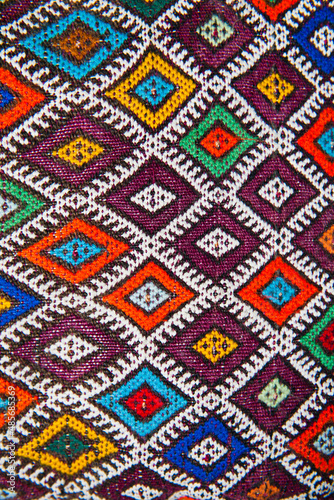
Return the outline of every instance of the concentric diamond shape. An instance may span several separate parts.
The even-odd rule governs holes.
[[[41,93],[36,91],[24,84],[6,69],[0,67],[0,131],[11,125],[21,118],[28,114],[32,109],[43,101],[46,97]]]
[[[222,475],[240,459],[243,455],[248,454],[249,448],[218,420],[212,417],[193,432],[177,442],[176,446],[165,452],[165,457],[181,469],[205,483],[212,482]],[[200,463],[197,458],[194,462],[193,455],[194,446],[200,445],[208,436],[213,440],[218,441],[221,453],[220,457],[213,455],[204,466],[201,462],[203,457],[200,454]]]
[[[2,327],[24,314],[28,312],[40,304],[40,301],[32,295],[25,292],[5,279],[0,276],[0,297],[2,306],[0,310],[0,327]]]
[[[217,0],[202,1],[195,10],[194,8],[191,15],[180,21],[175,29],[181,41],[194,53],[198,60],[210,67],[217,68],[222,66],[237,53],[243,48],[247,46],[254,37],[252,30],[246,25],[241,22],[234,11]]]
[[[96,68],[119,48],[127,38],[126,33],[121,33],[113,29],[110,24],[103,21],[92,14],[82,10],[72,12],[68,16],[59,19],[45,28],[21,40],[21,44],[33,52],[40,58],[45,60],[76,79],[80,79]]]
[[[241,289],[238,293],[241,298],[263,313],[266,318],[274,322],[276,325],[281,326],[294,314],[302,307],[306,304],[309,299],[319,292],[318,288],[304,278],[291,266],[283,261],[281,257],[277,257],[267,265],[260,273],[256,275],[248,285]]]
[[[26,444],[20,447],[16,452],[17,456],[27,458],[64,474],[71,475],[76,474],[93,462],[109,455],[117,452],[118,450],[113,444],[77,419],[70,415],[64,415],[55,421],[36,437]]]
[[[258,238],[240,224],[226,211],[221,208],[211,211],[203,218],[183,236],[179,239],[178,246],[178,250],[185,254],[198,268],[217,280],[223,276],[228,274],[240,261],[245,259],[259,244]],[[217,242],[216,236],[221,237]]]
[[[158,429],[161,425],[174,416],[188,405],[187,400],[179,394],[168,384],[146,367],[141,370],[125,384],[111,393],[107,393],[97,400],[99,404],[116,414],[122,422],[141,437],[145,437]]]
[[[334,406],[330,405],[324,410],[320,414],[317,420],[292,441],[291,441],[289,445],[296,453],[312,463],[320,471],[326,474],[332,473],[334,469],[334,445],[333,441],[334,413]]]
[[[216,438],[209,435],[196,444],[189,450],[188,457],[191,460],[197,463],[205,468],[207,467],[211,467],[217,462],[225,455],[228,453],[229,449]]]
[[[156,498],[159,500],[167,500],[176,492],[182,489],[182,486],[164,480],[161,474],[156,473],[142,465],[137,465],[125,470],[121,475],[116,476],[110,480],[108,480],[96,489],[96,493],[104,500],[110,499],[115,500],[124,500],[128,496],[137,500],[152,500]],[[138,496],[131,496],[134,492]]]
[[[152,234],[161,229],[175,217],[186,210],[191,204],[197,200],[198,195],[188,183],[165,165],[155,159],[151,159],[143,165],[141,169],[125,183],[120,185],[107,199],[107,202],[113,206],[124,215],[139,224],[143,229]]]
[[[333,40],[334,32],[333,28],[334,20],[334,11],[327,6],[320,9],[317,9],[307,23],[303,24],[302,28],[293,35],[297,42],[317,66],[325,73],[329,75],[333,72],[334,68]]]
[[[240,241],[230,235],[219,227],[216,228],[197,241],[196,245],[203,250],[213,256],[218,260],[225,256],[226,254],[235,249],[240,245]]]
[[[286,10],[290,9],[293,5],[297,3],[298,0],[251,0],[255,7],[257,7],[263,13],[267,15],[271,21],[277,21],[278,17],[283,14]]]
[[[76,187],[82,185],[94,177],[101,171],[120,159],[131,150],[132,146],[128,139],[122,139],[119,134],[112,132],[83,116],[78,115],[65,123],[57,124],[53,133],[47,138],[23,154],[22,157],[31,163],[44,169]],[[77,147],[81,145],[81,155]]]
[[[55,232],[45,237],[40,241],[25,249],[19,252],[18,255],[25,258],[53,274],[74,284],[79,283],[89,277],[94,275],[106,265],[114,260],[129,248],[127,244],[114,239],[94,226],[90,225],[79,219],[74,220]],[[65,245],[62,241],[66,241]]]
[[[45,202],[34,196],[17,184],[3,178],[0,178],[0,233],[7,231],[15,227],[44,206]]]
[[[303,207],[316,196],[317,192],[313,186],[304,178],[296,172],[279,156],[275,156],[266,161],[256,170],[255,175],[248,180],[238,193],[240,197],[266,219],[272,223],[280,227],[299,209]]]
[[[301,337],[300,343],[310,351],[313,356],[317,358],[324,367],[331,371],[333,370],[334,366],[334,306],[332,306],[320,321],[314,325],[308,333]]]
[[[183,75],[176,67],[167,62],[158,54],[150,51],[136,69],[131,69],[131,74],[110,90],[106,94],[109,98],[117,100],[143,122],[147,124],[150,128],[155,129],[161,125],[174,114],[177,109],[184,104],[194,91],[196,86],[191,78]],[[154,79],[161,84],[153,86]],[[158,92],[159,88],[165,88],[162,94]],[[141,98],[138,95],[138,87],[142,92]],[[142,100],[142,94],[146,97],[145,101]],[[168,97],[166,101],[162,96]],[[153,71],[155,76],[150,76]],[[164,85],[161,83],[165,81]]]
[[[330,177],[334,177],[334,154],[333,141],[332,137],[334,132],[334,109],[331,107],[325,107],[319,115],[315,123],[298,139],[297,143],[302,148],[311,156]]]
[[[14,350],[14,355],[47,371],[68,382],[74,381],[86,374],[93,372],[106,363],[111,364],[125,350],[117,338],[106,333],[89,322],[75,315],[70,315],[34,336]]]
[[[310,382],[304,378],[285,361],[280,357],[275,357],[253,378],[230,398],[237,406],[248,413],[254,418],[258,425],[266,431],[271,432],[280,426],[291,417],[294,412],[298,409],[313,392],[314,388]]]
[[[313,87],[284,59],[276,53],[270,53],[261,58],[259,62],[243,75],[235,80],[233,85],[257,111],[267,121],[275,126],[279,126],[296,111],[301,107],[311,93]]]
[[[21,389],[21,388],[11,381],[8,381],[0,377],[0,428],[1,428],[15,418],[34,403],[37,403],[38,399],[26,390]],[[9,404],[11,408],[11,412],[8,412]],[[13,398],[15,399],[15,403],[13,405]],[[10,399],[10,405],[9,402],[9,397]]]
[[[176,360],[183,363],[186,367],[192,370],[207,381],[212,384],[216,382],[220,379],[225,379],[228,375],[232,371],[251,355],[259,345],[259,341],[254,337],[242,326],[237,323],[234,318],[226,313],[222,313],[214,309],[200,318],[187,328],[182,329],[178,335],[167,344],[167,346],[163,345],[164,353],[171,353]]]
[[[153,262],[146,264],[146,265],[120,287],[109,295],[103,297],[103,301],[108,303],[124,313],[128,317],[135,321],[143,330],[149,331],[158,325],[172,313],[179,309],[181,305],[190,300],[194,297],[194,293],[183,286],[177,281],[173,279],[160,267]]]
[[[203,120],[184,137],[180,140],[180,145],[197,160],[200,160],[213,175],[219,177],[234,165],[234,164],[249,147],[256,142],[256,139],[243,129],[233,116],[229,113],[221,106],[216,105]]]

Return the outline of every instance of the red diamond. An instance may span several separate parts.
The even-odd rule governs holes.
[[[235,147],[239,140],[238,138],[219,127],[217,127],[204,137],[200,143],[202,147],[206,149],[210,154],[216,158],[220,158],[222,156],[230,150]]]
[[[321,344],[324,349],[324,350],[328,351],[332,354],[334,351],[334,322],[333,322],[325,329],[319,337],[318,340]]]
[[[137,391],[133,394],[125,401],[125,405],[140,418],[144,420],[150,417],[164,406],[164,403],[161,398],[151,391],[150,387],[143,386]]]

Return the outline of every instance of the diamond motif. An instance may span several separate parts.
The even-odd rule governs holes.
[[[23,39],[20,43],[25,47],[35,53],[39,58],[43,59],[77,79],[83,78],[90,72],[95,69],[121,46],[127,38],[126,33],[121,33],[113,29],[110,24],[103,21],[92,14],[82,10],[72,12],[68,16],[59,19],[45,28]]]
[[[197,28],[196,32],[206,40],[212,47],[216,48],[225,42],[233,35],[234,31],[233,27],[226,22],[221,19],[217,14],[213,14],[209,20],[205,23]]]
[[[99,247],[92,243],[88,243],[84,240],[80,238],[76,237],[66,243],[58,247],[53,248],[47,252],[48,254],[55,257],[60,260],[66,265],[70,266],[77,267],[84,263],[92,257],[101,253],[102,251],[101,247]]]
[[[210,212],[196,225],[192,229],[179,239],[178,245],[178,249],[200,269],[217,280],[231,271],[240,261],[245,259],[259,245],[258,238],[240,224],[223,209],[219,208]],[[222,235],[222,240],[217,243],[214,237],[218,235]],[[232,248],[229,252],[224,253],[228,248]],[[230,237],[226,238],[225,234]],[[216,259],[219,254],[220,258]]]
[[[170,0],[122,0],[122,4],[123,3],[127,4],[129,8],[133,9],[141,14],[145,17],[151,20],[152,22],[152,18],[158,15],[166,5],[170,3]]]
[[[147,313],[151,314],[155,310],[168,300],[170,300],[172,294],[168,292],[160,286],[157,286],[155,282],[148,280],[140,288],[136,289],[133,293],[128,296],[128,300],[141,309]]]
[[[24,457],[47,466],[64,474],[72,475],[77,473],[91,463],[104,457],[117,452],[118,450],[113,444],[71,415],[65,415],[60,417],[50,425],[41,433],[26,444],[20,447],[16,452],[19,457]],[[57,435],[65,433],[72,434],[74,433],[80,436],[80,440],[71,438],[67,443],[71,446],[71,440],[74,449],[70,448],[72,454],[74,459],[69,464],[64,455],[69,452],[64,441],[66,438],[57,439]],[[59,458],[53,455],[58,443],[61,453],[58,452]],[[84,447],[80,445],[81,439],[88,444]],[[53,440],[54,444],[50,445]],[[79,456],[75,456],[78,452]],[[47,449],[51,446],[50,450]]]
[[[275,429],[283,425],[314,391],[314,387],[308,380],[303,377],[285,361],[281,357],[277,356],[272,360],[249,381],[245,386],[240,389],[230,398],[237,406],[251,415],[255,420],[257,424],[267,432],[271,432]]]
[[[11,381],[8,381],[0,377],[0,396],[1,400],[0,411],[0,428],[1,428],[12,420],[33,404],[38,402],[37,397],[32,395],[31,393],[26,390],[21,389],[21,388]],[[7,398],[11,398],[11,413],[7,412],[9,404],[9,399]],[[13,406],[12,400],[13,396],[15,399],[15,403]]]
[[[269,17],[271,21],[277,21],[278,17],[282,15],[286,11],[291,8],[295,4],[296,4],[298,0],[277,0],[279,1],[273,0],[251,0],[255,7],[257,7],[263,13]]]
[[[280,227],[287,221],[289,217],[315,197],[317,192],[308,182],[307,180],[295,172],[280,156],[271,158],[262,164],[256,171],[254,177],[251,177],[241,189],[238,194],[245,202],[249,204],[262,216],[267,220]],[[286,189],[281,183],[285,184]],[[289,192],[293,189],[293,193]]]
[[[218,260],[225,256],[225,255],[239,246],[240,242],[224,231],[219,227],[218,227],[197,241],[196,244],[200,248],[206,252],[214,256]]]
[[[228,355],[236,349],[238,345],[234,340],[228,337],[223,335],[216,330],[211,330],[213,331],[209,332],[194,345],[193,348],[214,364],[224,357]]]
[[[312,463],[317,469],[326,474],[330,474],[334,469],[333,436],[332,432],[334,419],[334,406],[332,405],[321,412],[317,420],[292,441],[288,444],[296,453]],[[323,453],[323,450],[325,450],[330,453]]]
[[[101,330],[97,328],[91,323],[75,315],[71,315],[64,318],[47,329],[35,335],[30,339],[14,350],[14,355],[19,357],[34,365],[49,372],[66,381],[70,382],[78,379],[84,375],[94,371],[106,363],[112,364],[112,361],[123,353],[124,349],[115,336],[108,335]],[[80,350],[83,346],[84,350]]]
[[[258,193],[261,198],[265,200],[272,205],[275,209],[281,209],[284,204],[295,194],[294,190],[288,185],[277,175],[266,183],[259,189]]]
[[[181,74],[180,70],[168,63],[159,55],[150,51],[136,69],[131,69],[131,73],[129,77],[124,80],[106,93],[107,97],[118,101],[129,110],[135,114],[135,116],[148,125],[150,128],[155,129],[164,123],[190,96],[194,91],[196,86],[192,79]],[[149,106],[135,95],[138,89],[146,88],[149,81],[152,85],[153,77],[150,78],[151,72],[156,72],[159,76],[160,84],[164,77],[167,81],[164,88],[166,92],[172,85],[174,90],[166,102],[158,92],[155,97],[151,95],[150,99],[147,98],[148,93],[146,89],[145,93],[146,97],[149,102]],[[158,104],[152,108],[151,104]]]
[[[135,500],[153,500],[161,496],[164,493],[160,490],[154,489],[147,486],[143,484],[140,483],[135,485],[123,492],[123,495],[126,497],[132,498]]]
[[[332,133],[334,118],[334,110],[332,107],[328,107],[323,109],[313,126],[306,131],[297,141],[298,145],[306,151],[320,166],[330,177],[334,176],[334,156],[331,155],[332,149]]]
[[[103,297],[103,301],[108,303],[124,313],[128,317],[135,321],[138,325],[146,331],[149,331],[167,318],[168,315],[177,310],[180,306],[194,297],[192,292],[173,279],[161,268],[151,261],[144,268],[139,271],[122,286],[109,295]],[[150,293],[156,293],[158,289],[158,299],[153,297],[148,303],[145,298],[139,302],[139,307],[130,302],[134,292],[138,302],[143,292],[142,288],[144,283],[147,287],[147,283],[151,283],[149,287]],[[158,287],[155,283],[160,283]],[[155,284],[153,288],[153,279]],[[139,293],[137,297],[137,290]]]
[[[108,167],[121,158],[131,150],[132,146],[128,139],[121,139],[118,133],[113,133],[97,124],[93,121],[83,116],[78,115],[65,123],[56,124],[55,128],[56,132],[52,133],[49,137],[26,152],[21,155],[31,163],[38,166],[77,187],[82,185],[97,175],[103,169]],[[84,137],[84,146],[87,147],[87,151],[90,156],[85,155],[84,157],[87,161],[81,165],[84,168],[77,168],[79,165],[63,161],[56,152],[62,149],[66,152],[69,145],[74,144],[78,145]],[[89,147],[89,143],[94,145],[92,152],[100,153],[93,156],[88,151]],[[76,159],[71,156],[72,160]]]
[[[0,194],[0,220],[6,217],[18,208],[18,204],[7,198],[3,198]]]
[[[80,167],[88,163],[97,156],[104,152],[102,147],[83,137],[78,137],[78,138],[64,146],[54,151],[53,151],[52,155],[58,157],[62,160],[67,162],[72,165],[76,167]]]
[[[302,28],[298,31],[293,36],[301,47],[318,67],[325,73],[329,75],[333,72],[334,66],[333,41],[333,34],[334,14],[333,10],[327,7],[316,9],[309,21],[302,25]]]
[[[184,363],[186,367],[194,371],[210,383],[214,383],[220,379],[225,379],[242,361],[247,359],[254,350],[258,347],[259,343],[245,328],[240,326],[230,315],[222,313],[213,309],[189,327],[184,329],[164,347],[163,345],[164,353],[168,352],[172,354],[174,358],[180,362]],[[205,353],[201,353],[194,346],[199,346],[208,334],[210,338],[213,331],[219,332],[217,338],[221,339],[221,348],[217,349],[217,356],[212,355],[211,343],[208,342],[208,349],[204,349]],[[235,349],[229,349],[234,345],[233,343],[237,344]],[[225,344],[223,338],[227,340]]]
[[[287,321],[290,316],[296,313],[299,309],[305,305],[310,298],[319,292],[318,288],[311,283],[307,281],[292,267],[283,261],[281,257],[278,257],[266,265],[258,275],[254,277],[250,283],[238,292],[239,296],[250,304],[264,314],[266,318],[281,326]]]
[[[48,235],[41,240],[26,249],[19,252],[18,255],[25,258],[53,274],[74,284],[79,283],[89,277],[94,275],[106,265],[114,260],[124,252],[129,249],[128,245],[112,238],[94,226],[88,224],[78,219],[74,220],[55,232]],[[84,237],[89,238],[92,243],[87,246],[84,242],[79,253],[75,254],[75,245],[77,241],[82,242]],[[57,243],[73,235],[76,236],[69,244],[58,247],[57,251],[53,249]],[[52,252],[62,255],[62,264],[55,262],[52,258],[44,256],[44,252],[48,255],[52,256]],[[87,256],[96,253],[101,247],[101,251],[92,262],[87,262]],[[73,270],[67,267],[72,261],[84,264],[82,265],[75,265]],[[85,248],[90,251],[87,255],[84,251]],[[64,254],[67,247],[69,254]],[[78,237],[78,234],[83,236]]]
[[[7,70],[3,68],[0,68],[0,84],[7,88],[1,90],[0,111],[0,130],[2,130],[14,123],[22,117],[27,115],[32,109],[43,101],[46,97],[41,93],[36,91],[24,84],[11,73]],[[12,94],[13,99],[9,98]],[[10,104],[9,109],[6,107]]]
[[[165,457],[181,469],[185,470],[189,474],[206,483],[214,481],[223,474],[238,461],[240,457],[246,454],[251,450],[238,438],[233,435],[220,421],[215,418],[211,418],[206,422],[200,426],[193,432],[182,439],[178,441],[176,445],[165,453]],[[223,453],[219,459],[214,455],[213,460],[209,467],[194,461],[191,455],[195,446],[201,443],[204,439],[210,437],[218,441],[222,446],[226,445],[227,452]]]
[[[28,312],[40,304],[40,300],[36,299],[34,296],[23,291],[5,279],[0,276],[0,295],[2,304],[2,308],[0,311],[0,327],[2,327],[24,314]]]
[[[183,148],[197,160],[200,160],[211,173],[217,177],[219,177],[229,169],[252,144],[256,142],[256,139],[245,131],[231,114],[226,111],[222,106],[216,105],[200,123],[197,127],[192,129],[186,136],[181,139],[180,144]],[[206,133],[214,127],[212,133]],[[227,135],[224,133],[227,128]],[[203,148],[203,139],[205,146]],[[201,146],[197,144],[200,142]]]
[[[274,409],[278,407],[291,393],[289,387],[280,380],[279,377],[276,377],[270,381],[263,389],[258,396],[258,399],[269,407]]]
[[[190,460],[192,460],[205,468],[210,468],[224,456],[229,452],[228,448],[213,436],[207,436],[189,450],[188,456]]]
[[[188,207],[198,198],[198,194],[194,192],[192,187],[172,170],[167,168],[164,164],[154,159],[145,163],[141,169],[126,183],[117,188],[107,199],[108,202],[124,215],[142,226],[147,231],[152,234],[163,227],[181,212],[185,212]],[[145,195],[145,201],[142,199]]]
[[[311,93],[313,89],[312,85],[302,77],[292,65],[276,53],[270,53],[262,57],[259,62],[243,75],[235,80],[233,85],[237,90],[256,110],[261,116],[271,124],[279,126],[301,107]],[[269,88],[265,86],[270,83]]]
[[[125,384],[111,393],[107,393],[97,400],[97,403],[116,414],[131,430],[137,433],[140,437],[144,437],[153,432],[165,422],[173,417],[189,404],[184,397],[180,395],[168,384],[163,381],[149,369],[145,367]]]
[[[192,11],[191,15],[182,20],[176,25],[175,29],[182,43],[191,50],[198,60],[207,66],[217,68],[222,66],[242,49],[246,47],[254,37],[253,31],[245,24],[243,24],[234,11],[220,2],[215,0],[203,1]]]
[[[69,335],[54,343],[44,349],[44,352],[48,355],[55,356],[64,361],[70,363],[74,363],[85,358],[89,355],[100,350],[98,347],[88,342],[77,335],[73,334],[69,334]]]
[[[54,440],[44,446],[44,450],[56,457],[60,455],[62,458],[71,464],[84,452],[90,449],[90,445],[85,444],[81,439],[77,437],[70,431],[66,433]]]
[[[140,191],[130,198],[130,201],[153,214],[157,212],[166,207],[176,200],[176,196],[174,194],[155,183],[153,183]]]
[[[266,479],[261,485],[249,491],[247,495],[248,498],[258,500],[270,500],[270,499],[274,500],[280,493],[280,489],[270,483],[270,480]]]
[[[160,106],[162,102],[171,92],[175,90],[175,85],[170,82],[162,77],[161,74],[157,73],[147,77],[134,89],[134,93],[138,96],[147,104],[153,107]]]

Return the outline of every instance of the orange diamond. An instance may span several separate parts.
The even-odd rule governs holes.
[[[0,428],[9,422],[22,412],[29,406],[34,402],[37,402],[37,397],[32,395],[27,391],[22,389],[16,385],[1,378],[0,379],[0,403],[2,403],[0,407]]]
[[[270,482],[267,478],[259,487],[255,488],[248,492],[247,496],[251,499],[260,500],[271,500],[275,494],[277,496],[280,492],[280,490],[275,486],[270,484]]]
[[[53,41],[52,45],[56,48],[60,49],[67,54],[75,59],[80,62],[101,42],[99,36],[91,30],[85,29],[79,25],[72,25],[69,30],[67,30],[59,37]]]
[[[232,149],[239,142],[238,138],[219,127],[217,127],[204,137],[200,143],[202,147],[206,149],[210,154],[216,158],[219,158]]]
[[[322,245],[330,254],[334,254],[334,226],[333,224],[330,228],[325,231],[319,239],[319,241]]]

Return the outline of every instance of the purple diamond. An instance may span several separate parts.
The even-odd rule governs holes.
[[[116,339],[97,328],[92,324],[81,318],[74,315],[65,318],[25,343],[14,351],[14,354],[26,360],[31,363],[35,363],[39,366],[65,380],[72,381],[77,379],[87,373],[96,369],[105,363],[111,360],[124,350],[124,349]]]
[[[264,367],[250,382],[231,397],[232,402],[251,415],[260,426],[267,431],[272,431],[283,424],[314,391],[313,385],[304,378],[295,370],[278,356]],[[289,390],[285,397],[280,400],[278,405],[272,404],[267,405],[264,401],[263,392],[273,380],[277,380]]]
[[[132,147],[128,140],[121,139],[118,132],[113,132],[97,124],[93,121],[83,116],[74,117],[43,141],[22,155],[23,158],[27,159],[31,163],[41,167],[65,181],[78,187],[82,185],[97,175],[103,169],[108,167],[121,158],[130,151]],[[66,161],[58,155],[53,153],[74,141],[77,137],[82,137],[100,149],[98,154],[92,155],[91,160],[84,163],[76,165]]]
[[[177,30],[179,36],[182,40],[195,54],[199,60],[211,67],[217,68],[221,66],[228,60],[232,58],[248,42],[254,38],[254,34],[248,27],[244,25],[232,10],[215,0],[211,0],[206,2],[202,2],[197,8],[193,10],[191,16],[184,21]],[[232,36],[227,38],[226,42],[217,47],[210,45],[200,33],[199,31],[210,19],[215,14],[222,22],[233,28],[233,32]]]
[[[107,202],[135,222],[143,226],[144,230],[152,234],[156,232],[163,227],[175,217],[186,210],[199,196],[190,185],[172,170],[157,160],[151,159],[135,174],[125,183],[115,189],[107,199]],[[142,192],[147,201],[141,201],[140,196]],[[157,195],[166,197],[164,200],[157,200]],[[154,205],[146,205],[151,201]],[[150,194],[150,187],[153,192]]]
[[[164,348],[171,353],[175,359],[183,362],[189,368],[193,370],[212,384],[216,382],[219,378],[224,378],[256,349],[259,344],[258,340],[251,335],[245,328],[238,324],[232,316],[215,309],[203,316],[186,330],[183,330]],[[205,335],[214,330],[231,339],[239,346],[229,354],[223,357],[218,362],[213,363],[198,352],[194,347]]]
[[[280,156],[271,158],[262,164],[258,168],[239,192],[239,196],[247,203],[251,205],[259,214],[276,226],[281,227],[291,215],[304,206],[314,197],[317,195],[316,189],[311,186],[308,181],[291,168]],[[263,190],[273,178],[279,178],[281,182],[290,188],[293,192],[283,204],[279,208],[277,203],[271,203],[268,197],[264,197]]]
[[[234,83],[235,88],[244,96],[269,123],[278,126],[296,110],[300,108],[310,94],[313,88],[292,66],[276,54],[270,54],[264,56],[254,67],[241,77],[237,79]],[[289,84],[293,86],[293,90],[278,104],[273,103],[265,94],[259,90],[258,85],[265,80],[266,77],[270,76],[273,72],[277,74]]]

